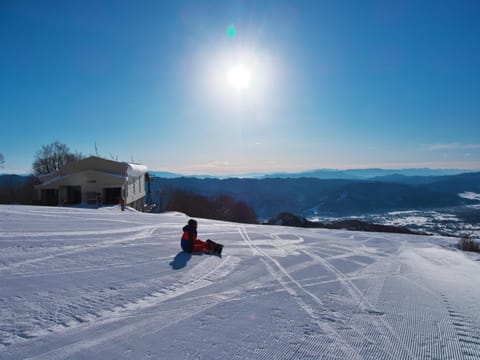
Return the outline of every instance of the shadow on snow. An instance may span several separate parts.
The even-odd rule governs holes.
[[[187,264],[190,259],[191,259],[192,255],[199,256],[203,255],[203,253],[189,253],[182,251],[180,251],[169,264],[172,268],[174,270],[178,270],[184,268]]]

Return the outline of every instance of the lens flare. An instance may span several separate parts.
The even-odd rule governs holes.
[[[234,25],[232,24],[230,24],[227,29],[227,36],[231,39],[233,39],[236,35],[236,30]]]

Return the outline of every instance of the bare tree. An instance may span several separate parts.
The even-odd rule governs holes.
[[[38,150],[36,153],[32,167],[35,175],[45,175],[59,170],[63,166],[71,162],[80,160],[84,156],[80,153],[72,153],[66,145],[56,141],[50,144],[42,146],[42,149]]]

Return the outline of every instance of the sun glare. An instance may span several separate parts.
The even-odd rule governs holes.
[[[250,84],[251,80],[251,75],[248,69],[241,65],[237,65],[231,69],[230,70],[228,74],[228,80],[230,84],[231,85],[235,88],[239,90],[243,90],[247,88]]]

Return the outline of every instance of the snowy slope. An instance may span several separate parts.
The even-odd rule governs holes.
[[[187,255],[179,251],[179,232],[188,219],[184,214],[145,214],[113,208],[95,210],[20,206],[0,206],[0,359],[7,359],[123,359],[309,359],[476,359],[480,357],[480,263],[477,258],[455,250],[450,246],[455,240],[445,238],[247,225],[199,219],[199,236],[225,243],[224,256]]]

